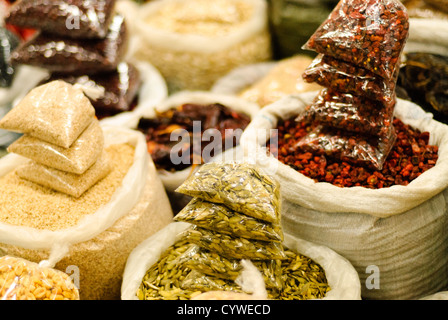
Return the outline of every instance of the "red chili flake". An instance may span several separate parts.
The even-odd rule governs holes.
[[[302,48],[311,50],[364,68],[388,80],[393,79],[406,41],[408,37],[409,23],[409,17],[405,7],[399,0],[341,0],[328,17],[315,32]]]
[[[364,96],[371,100],[379,101],[389,106],[394,105],[396,100],[395,88],[399,73],[399,68],[396,69],[394,77],[390,82],[367,70],[335,58],[321,54],[319,54],[305,70],[301,77],[307,82],[314,82],[333,91],[344,92],[359,96]]]
[[[395,104],[387,106],[380,102],[368,99],[363,96],[358,96],[347,93],[343,93],[323,88],[311,104],[306,107],[304,113],[300,116],[310,120],[315,121],[322,125],[351,132],[374,136],[384,136],[389,134],[392,124]]]
[[[405,124],[399,118],[394,118],[393,123],[397,137],[392,149],[385,161],[381,170],[377,170],[358,164],[352,164],[346,161],[341,161],[327,155],[310,152],[304,153],[292,147],[317,126],[305,120],[296,123],[292,118],[285,121],[280,121],[277,127],[276,134],[277,144],[267,144],[268,149],[278,160],[317,182],[327,182],[339,187],[348,187],[359,186],[376,189],[388,187],[395,185],[407,185],[423,173],[436,165],[438,157],[438,146],[429,145],[429,132],[422,132]],[[276,153],[277,147],[288,152],[281,154]],[[284,139],[287,134],[295,138]],[[300,162],[300,167],[296,165],[296,161]]]

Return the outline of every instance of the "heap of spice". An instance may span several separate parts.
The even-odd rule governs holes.
[[[388,187],[395,185],[407,185],[424,172],[435,166],[438,158],[438,146],[429,145],[429,133],[420,131],[405,124],[398,118],[394,118],[393,124],[397,133],[397,139],[381,170],[367,168],[361,165],[356,165],[311,152],[301,152],[293,148],[299,140],[312,130],[315,124],[304,120],[297,122],[295,117],[278,122],[278,126],[272,141],[279,141],[274,144],[267,143],[267,150],[280,161],[317,182],[327,182],[339,187],[348,187],[359,186],[376,189]]]
[[[235,280],[242,270],[241,258],[250,260],[263,276],[269,299],[308,299],[324,297],[329,288],[323,269],[313,261],[306,257],[291,251],[282,244],[283,236],[280,224],[280,196],[278,183],[262,173],[253,165],[245,164],[230,164],[210,163],[204,165],[178,188],[178,192],[195,196],[191,202],[175,217],[175,221],[186,222],[192,224],[179,237],[178,241],[166,250],[157,263],[150,267],[142,281],[137,293],[138,298],[142,300],[159,299],[190,299],[204,292],[217,290],[221,291],[244,292]],[[243,201],[231,201],[237,194],[246,195]],[[214,184],[214,190],[210,191]]]
[[[239,139],[242,132],[250,122],[250,118],[246,113],[236,111],[219,103],[206,104],[186,103],[179,106],[163,112],[157,112],[156,117],[152,118],[140,118],[137,129],[143,133],[146,137],[148,150],[157,168],[172,172],[178,171],[189,167],[193,164],[201,164],[210,160],[203,158],[203,150],[208,146],[213,146],[210,156],[213,157],[220,151],[224,151],[239,144]],[[210,129],[215,130],[220,135],[221,141],[215,141],[214,137],[208,141],[201,141],[206,140],[204,133]],[[171,159],[173,147],[176,147],[179,158],[184,159],[179,163],[174,163]],[[177,132],[188,136],[182,136],[179,142],[179,134],[173,139],[172,134]]]
[[[303,152],[310,152],[328,156],[356,165],[360,164],[380,171],[397,138],[393,122],[394,109],[396,102],[395,89],[401,54],[408,36],[409,23],[406,8],[397,0],[341,0],[328,18],[314,33],[304,47],[319,53],[309,68],[304,72],[303,77],[306,81],[315,81],[325,87],[316,98],[299,120],[305,118],[318,124],[307,135],[297,142],[295,147]]]

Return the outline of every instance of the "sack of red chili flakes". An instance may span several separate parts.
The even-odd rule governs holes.
[[[315,157],[310,153],[296,153],[287,147],[307,133],[307,126],[295,127],[295,120],[315,98],[316,91],[305,94],[292,95],[267,106],[260,111],[243,133],[241,143],[246,160],[256,162],[260,167],[276,177],[282,187],[282,226],[285,231],[305,240],[328,246],[349,260],[358,272],[362,287],[362,297],[366,299],[414,299],[440,291],[448,285],[447,269],[448,263],[448,217],[446,209],[448,197],[448,126],[432,119],[432,115],[413,103],[398,98],[395,108],[397,141],[382,171],[374,171],[341,162],[332,162],[324,157]],[[347,187],[323,181],[316,181],[305,174],[309,170],[326,177],[338,173],[343,182],[364,176],[366,184]],[[389,183],[386,187],[369,187],[368,182],[375,179],[384,184]],[[274,150],[276,133],[278,157],[266,152]],[[387,170],[397,170],[394,176],[380,176]],[[288,119],[293,130],[284,131]],[[404,183],[410,176],[415,178],[408,183]],[[389,178],[398,182],[390,184]],[[417,174],[409,166],[416,168]],[[420,167],[427,170],[421,173]],[[415,159],[418,163],[412,164]]]
[[[392,79],[398,66],[401,53],[408,37],[409,19],[405,6],[398,0],[341,0],[329,16],[321,25],[304,45],[303,49],[315,51],[366,69],[388,80]]]

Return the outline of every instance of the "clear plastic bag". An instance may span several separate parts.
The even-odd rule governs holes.
[[[45,32],[73,38],[104,38],[106,34],[114,12],[116,0],[100,0],[87,2],[82,0],[54,0],[50,1],[44,0],[23,0],[17,2],[10,7],[8,15],[5,18],[6,23],[25,28],[39,29]]]
[[[390,127],[390,132],[386,135],[372,138],[366,136],[351,134],[344,130],[339,130],[318,125],[295,145],[295,149],[304,152],[311,152],[328,156],[359,165],[364,165],[380,171],[396,140],[396,133],[393,126]]]
[[[10,111],[0,120],[0,128],[6,130],[26,134],[64,148],[69,148],[73,143],[94,119],[95,111],[92,105],[81,89],[75,87],[62,81],[54,81],[47,84],[39,86],[33,89]]]
[[[98,120],[94,119],[92,122],[69,148],[64,148],[41,140],[28,135],[23,135],[8,147],[8,152],[15,153],[32,160],[40,164],[48,166],[60,170],[76,174],[82,174],[94,164],[100,156],[104,146],[104,136]]]
[[[47,166],[41,165],[33,161],[31,161],[24,165],[17,168],[16,172],[18,176],[22,178],[52,189],[72,196],[78,198],[87,190],[108,174],[111,169],[107,153],[105,149],[99,159],[86,171],[83,174],[79,175],[58,170]]]
[[[175,221],[181,221],[190,223],[206,229],[214,230],[221,233],[254,240],[273,241],[283,241],[283,234],[280,225],[268,223],[234,211],[221,204],[217,204],[196,198],[193,198],[174,218]]]
[[[215,203],[221,203],[233,210],[253,217],[260,220],[278,224],[280,220],[281,201],[280,194],[280,185],[273,179],[269,176],[261,172],[255,165],[247,163],[229,163],[211,162],[203,165],[194,173],[181,185],[175,190],[177,192]]]
[[[108,33],[104,39],[75,39],[57,36],[44,33],[39,33],[27,42],[19,46],[11,55],[11,61],[16,64],[22,64],[36,66],[46,69],[50,72],[54,72],[78,74],[92,74],[107,71],[113,71],[123,59],[127,49],[128,41],[128,37],[127,30],[124,18],[119,15],[115,15],[109,27]]]
[[[367,99],[361,96],[355,96],[351,94],[336,92],[325,88],[321,91],[312,104],[308,105],[299,119],[305,118],[328,127],[344,130],[348,132],[357,133],[373,136],[387,136],[393,123],[394,111],[394,105],[390,106],[386,106],[379,102]]]
[[[78,290],[70,277],[66,274],[56,269],[48,267],[43,267],[38,264],[25,259],[7,255],[0,258],[0,300],[80,300]]]
[[[318,83],[322,86],[336,91],[343,92],[366,97],[372,100],[377,100],[389,105],[395,104],[396,99],[395,90],[395,86],[398,78],[399,68],[396,69],[395,74],[392,80],[388,81],[369,71],[352,64],[327,56],[319,54],[306,69],[302,75],[305,81]]]
[[[327,18],[304,45],[303,49],[315,51],[366,69],[388,80],[392,79],[398,67],[399,59],[408,37],[409,19],[405,6],[398,0],[341,0]]]
[[[243,269],[243,266],[241,260],[233,259],[228,259],[213,252],[204,249],[197,245],[193,245],[178,258],[178,263],[184,263],[186,267],[192,270],[196,270],[208,275],[223,279],[236,280],[240,275]],[[266,287],[276,289],[282,289],[281,268],[281,262],[278,260],[260,260],[258,261],[252,261],[253,265],[260,271],[263,277]]]
[[[183,280],[181,284],[181,288],[188,290],[205,292],[218,290],[220,291],[243,292],[241,287],[234,282],[235,281],[220,278],[204,274],[196,270],[192,270]]]
[[[251,240],[243,238],[234,237],[210,230],[198,227],[194,225],[185,231],[180,237],[205,249],[216,253],[229,259],[241,259],[260,260],[283,259],[286,257],[281,243],[256,240]]]
[[[43,82],[50,82],[56,80],[62,80],[73,85],[78,84],[84,87],[92,88],[101,90],[103,93],[100,97],[90,100],[95,109],[98,119],[113,116],[119,113],[132,110],[135,106],[134,102],[141,84],[141,79],[139,70],[131,63],[125,62],[121,62],[115,70],[108,72],[99,73],[91,75],[82,75],[60,74],[55,73]]]

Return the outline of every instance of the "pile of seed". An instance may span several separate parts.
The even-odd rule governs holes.
[[[276,134],[278,139],[278,144],[267,144],[269,152],[280,161],[317,182],[327,182],[339,187],[348,187],[359,186],[376,189],[388,187],[395,185],[407,185],[424,172],[435,166],[438,158],[438,146],[429,145],[429,132],[421,132],[404,123],[396,117],[393,122],[397,135],[396,142],[384,163],[382,170],[375,170],[359,165],[355,165],[325,156],[314,154],[310,152],[300,152],[294,149],[295,143],[312,130],[313,125],[306,121],[296,121],[292,118],[279,121]]]
[[[128,144],[116,144],[105,148],[109,156],[112,169],[108,175],[93,186],[78,198],[70,196],[22,179],[13,171],[0,179],[0,222],[14,225],[54,231],[75,226],[86,215],[95,213],[100,207],[108,202],[117,188],[121,185],[123,179],[134,161],[134,147]]]

